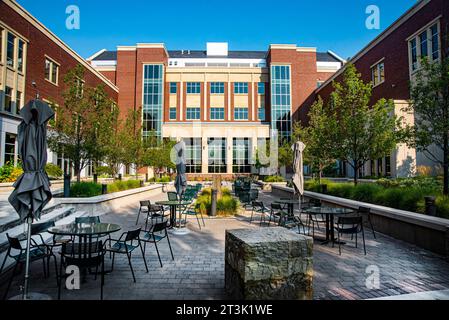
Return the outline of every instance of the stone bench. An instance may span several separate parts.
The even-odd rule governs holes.
[[[239,229],[226,231],[225,260],[225,289],[230,299],[244,299],[249,300],[272,299],[286,300],[297,299],[305,300],[313,298],[312,284],[313,276],[313,239],[281,227],[269,227],[255,229]]]

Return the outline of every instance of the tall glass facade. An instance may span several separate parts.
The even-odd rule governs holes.
[[[143,137],[146,138],[153,134],[161,139],[161,132],[163,113],[163,103],[164,89],[163,85],[164,77],[164,66],[161,64],[152,64],[148,65],[144,65],[143,96],[143,108],[142,112],[143,122]]]
[[[227,166],[226,165],[226,138],[208,138],[208,173],[226,173]]]
[[[233,138],[233,173],[251,173],[250,143],[249,138]]]
[[[182,138],[186,144],[186,173],[201,173],[202,167],[202,147],[201,138]]]
[[[274,130],[278,130],[278,135],[279,139],[290,139],[291,135],[291,129],[292,125],[291,120],[291,83],[290,85],[291,73],[290,66],[286,65],[272,65],[271,69],[271,128]]]

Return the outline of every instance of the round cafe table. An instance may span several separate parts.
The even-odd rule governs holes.
[[[183,207],[187,206],[191,204],[191,202],[187,201],[158,201],[154,203],[157,205],[165,206],[169,206],[170,208],[170,227],[168,228],[172,229],[176,227],[176,219],[177,221],[176,214],[177,212],[179,207]],[[181,216],[180,219],[178,220],[181,220]]]
[[[57,226],[52,227],[47,230],[50,234],[64,236],[77,237],[80,241],[73,243],[73,251],[78,257],[78,259],[86,259],[91,257],[92,239],[105,236],[118,231],[122,229],[118,224],[100,223],[72,223],[74,224],[69,224]],[[87,270],[83,270],[83,281],[85,280],[84,277]]]
[[[330,242],[337,243],[334,232],[334,216],[345,215],[350,214],[354,212],[354,210],[346,208],[340,208],[334,207],[322,206],[320,207],[312,207],[305,209],[305,213],[320,215],[325,215],[326,223],[326,237],[322,244],[327,244]],[[341,244],[345,244],[342,241]]]

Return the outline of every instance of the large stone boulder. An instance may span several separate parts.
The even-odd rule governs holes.
[[[312,281],[313,277],[313,239],[281,227],[269,227],[255,229],[239,229],[226,231],[225,264],[225,289],[230,299],[245,299],[249,300],[268,299],[298,299],[303,300],[312,299],[313,295]]]

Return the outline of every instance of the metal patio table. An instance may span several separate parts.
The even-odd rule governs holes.
[[[170,208],[170,224],[169,228],[171,229],[175,227],[177,218],[176,217],[177,208],[179,207],[183,207],[187,206],[191,204],[191,202],[187,201],[158,201],[154,203],[157,205],[165,206],[169,206]]]
[[[346,208],[339,208],[333,207],[323,206],[321,207],[312,207],[305,209],[305,212],[311,214],[317,214],[325,215],[326,219],[326,237],[322,244],[328,244],[329,242],[338,243],[335,238],[334,225],[334,216],[345,215],[350,214],[354,212],[354,210]],[[345,244],[344,242],[340,242],[340,244]]]

